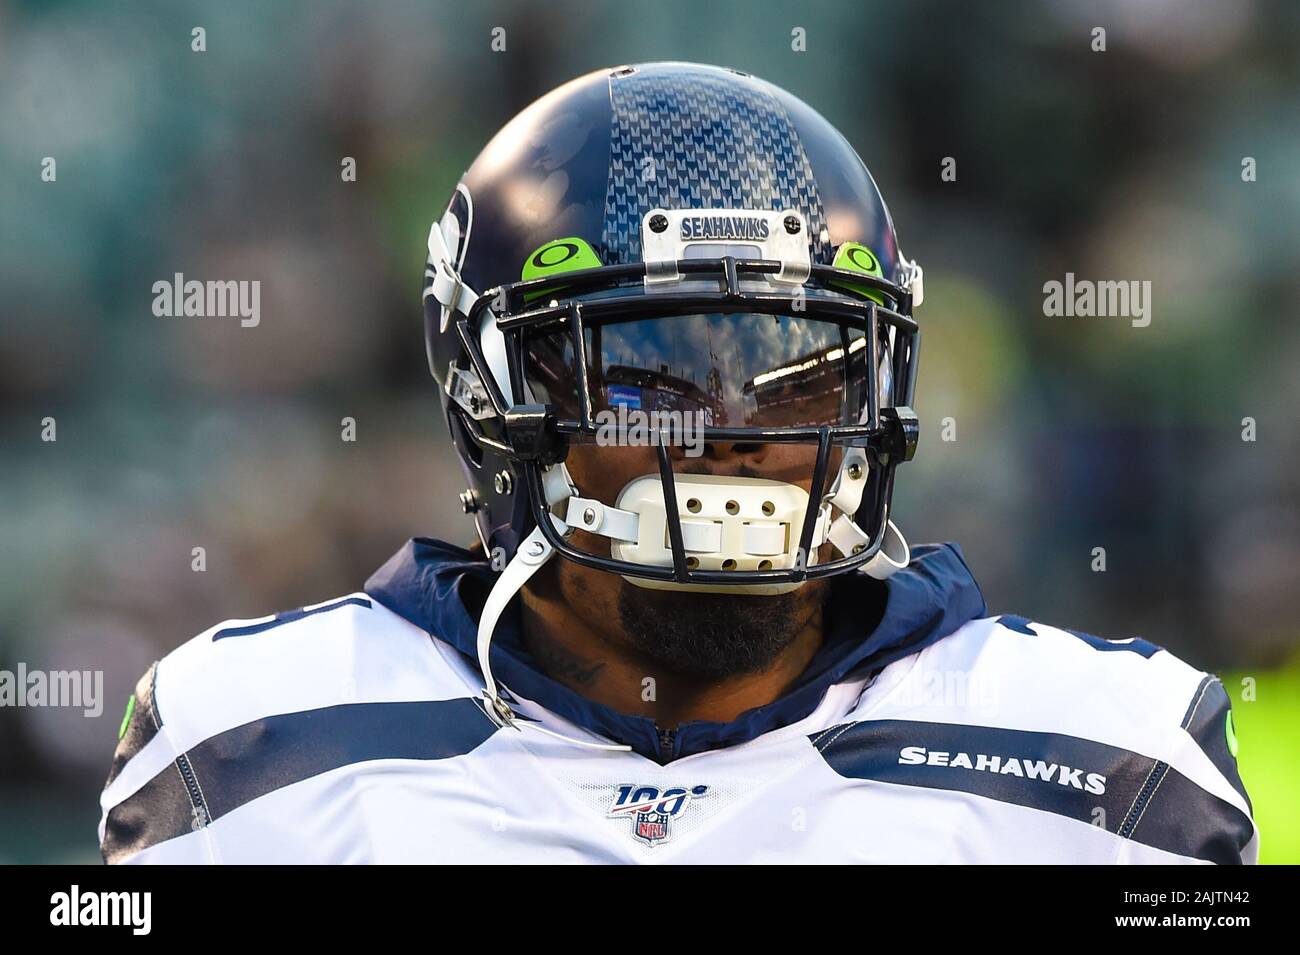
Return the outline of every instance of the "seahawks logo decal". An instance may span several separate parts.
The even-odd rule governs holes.
[[[468,188],[461,182],[457,187],[439,224],[452,259],[452,265],[457,274],[461,271],[467,251],[473,219],[472,201]],[[440,317],[440,332],[446,331],[450,316],[450,310],[443,306]]]
[[[473,213],[471,196],[466,185],[459,183],[442,219],[442,225],[445,239],[452,256],[454,269],[459,272],[463,266],[472,228]]]

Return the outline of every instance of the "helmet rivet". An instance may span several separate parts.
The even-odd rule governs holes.
[[[537,557],[542,555],[545,549],[544,544],[540,541],[535,541],[528,547],[528,552],[530,556]]]
[[[595,519],[595,513],[593,508],[586,508],[583,513],[583,522],[588,525],[594,524]]]
[[[849,465],[847,469],[847,474],[850,479],[857,480],[861,478],[863,473],[863,470],[860,464],[855,462]]]
[[[865,545],[861,544],[856,544],[852,549],[852,554],[859,554],[865,550]]]
[[[479,504],[476,493],[471,489],[467,489],[459,495],[459,498],[463,512],[467,514],[476,513],[479,509]]]
[[[786,230],[789,234],[794,235],[798,234],[801,229],[801,223],[798,217],[793,215],[789,215],[784,218],[783,223]]]
[[[668,223],[666,216],[659,214],[654,214],[649,221],[649,226],[652,232],[661,233],[667,229]]]
[[[511,493],[513,486],[512,474],[507,470],[502,470],[495,475],[494,480],[494,486],[497,493],[503,495]]]

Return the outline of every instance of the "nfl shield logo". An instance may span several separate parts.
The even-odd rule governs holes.
[[[635,817],[634,834],[637,838],[651,845],[668,838],[668,814],[658,812],[638,812]]]

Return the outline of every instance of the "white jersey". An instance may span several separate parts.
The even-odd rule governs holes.
[[[225,622],[163,657],[140,681],[102,800],[101,841],[106,861],[145,863],[846,863],[1254,863],[1258,839],[1237,770],[1227,694],[1219,682],[1147,642],[1114,643],[1010,616],[989,617],[972,581],[957,591],[943,579],[967,573],[952,546],[928,549],[891,583],[880,629],[902,626],[903,639],[791,692],[791,699],[745,714],[733,724],[692,724],[642,740],[639,722],[590,704],[503,656],[503,682],[522,717],[572,738],[633,743],[631,752],[594,750],[529,728],[497,727],[482,710],[483,682],[462,635],[437,632],[463,611],[460,589],[422,564],[417,540],[358,594],[263,620]],[[932,625],[963,600],[971,600],[948,628]]]

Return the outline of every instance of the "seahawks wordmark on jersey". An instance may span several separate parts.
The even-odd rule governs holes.
[[[883,583],[853,574],[833,581],[825,645],[798,685],[781,699],[726,723],[688,723],[670,732],[586,700],[539,673],[519,640],[517,617],[502,621],[492,662],[521,717],[571,737],[628,743],[630,752],[598,751],[536,731],[495,725],[480,708],[484,685],[474,661],[474,617],[493,572],[471,553],[441,543],[413,540],[368,582],[365,592],[270,618],[225,623],[196,637],[161,660],[140,680],[102,801],[101,844],[109,862],[479,862],[773,862],[1136,863],[1256,861],[1258,839],[1235,763],[1228,698],[1220,682],[1145,641],[1111,642],[1010,616],[990,617],[958,550],[951,545],[917,548],[911,566]],[[861,621],[862,607],[884,606],[880,621]]]

